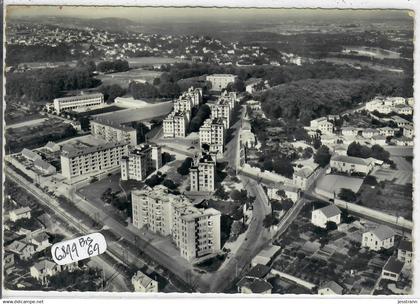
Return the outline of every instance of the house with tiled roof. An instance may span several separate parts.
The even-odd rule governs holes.
[[[261,294],[271,294],[272,289],[272,285],[265,280],[264,279],[249,277],[243,277],[237,284],[238,288],[238,292],[245,294],[250,294],[254,293]]]
[[[30,219],[31,217],[31,209],[28,207],[24,207],[16,209],[10,211],[9,214],[9,219],[13,222],[15,222],[20,219],[27,218],[25,219]]]
[[[22,260],[28,260],[32,257],[35,252],[35,246],[32,244],[22,241],[17,240],[5,247],[6,250],[15,254]]]
[[[333,281],[328,281],[320,286],[318,290],[318,295],[342,295],[344,290],[342,286]]]
[[[133,276],[131,281],[135,291],[138,292],[145,292],[143,293],[150,292],[158,292],[158,282],[152,279],[141,271],[137,271],[137,273]]]
[[[358,157],[349,156],[343,155],[332,155],[330,162],[330,166],[332,171],[350,174],[356,173],[361,174],[368,175],[373,168],[375,164],[371,158],[366,159]]]
[[[23,157],[24,157],[29,160],[34,161],[43,158],[40,155],[35,152],[26,148],[24,148],[21,153]]]
[[[328,205],[328,206],[314,210],[312,211],[311,222],[314,225],[322,228],[326,228],[327,224],[327,222],[333,222],[339,225],[341,221],[341,212],[339,208],[337,206],[333,205]]]
[[[35,234],[31,234],[29,235],[25,238],[27,242],[32,244],[36,246],[36,251],[38,252],[43,250],[51,245],[49,241],[49,236],[45,231],[41,231],[41,232]]]
[[[381,225],[373,230],[363,233],[362,238],[362,247],[366,247],[371,250],[378,251],[382,249],[386,249],[390,248],[394,246],[395,233],[394,230],[389,227],[384,225]]]
[[[56,263],[49,260],[43,260],[36,263],[32,266],[30,268],[30,273],[31,277],[32,277],[39,281],[43,284],[47,283],[50,277],[56,274],[61,271],[61,269],[60,265],[56,264]]]

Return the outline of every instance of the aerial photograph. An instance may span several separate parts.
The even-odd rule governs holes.
[[[335,296],[414,295],[413,188],[414,97],[413,92],[414,12],[407,10],[166,7],[19,6],[7,5],[4,11],[3,173],[3,294],[26,291],[106,292],[155,293],[252,294]]]

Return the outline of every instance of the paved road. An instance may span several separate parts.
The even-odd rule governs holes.
[[[221,292],[232,284],[236,277],[236,275],[240,276],[242,273],[244,268],[247,267],[258,252],[271,241],[269,230],[263,227],[263,220],[267,214],[271,213],[271,208],[268,202],[268,200],[262,187],[253,180],[245,177],[240,176],[241,181],[243,182],[249,194],[256,197],[252,214],[252,218],[248,229],[247,236],[237,251],[234,257],[231,257],[229,262],[219,271],[207,278],[211,283],[209,292]],[[203,276],[207,279],[206,275]]]
[[[239,145],[239,139],[242,120],[246,112],[245,106],[242,106],[240,111],[241,111],[240,119],[233,125],[232,124],[231,128],[233,131],[233,135],[232,133],[233,138],[226,144],[226,150],[224,154],[224,158],[228,161],[229,166],[236,169],[237,165],[238,165]]]

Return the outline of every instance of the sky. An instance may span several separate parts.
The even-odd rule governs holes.
[[[267,20],[279,18],[319,18],[324,20],[335,19],[339,19],[368,20],[372,18],[388,19],[401,18],[405,19],[409,13],[408,11],[375,10],[340,10],[334,9],[330,10],[322,9],[261,9],[249,8],[245,9],[213,8],[196,8],[128,7],[94,7],[72,6],[7,6],[7,17],[28,17],[51,16],[59,16],[89,18],[96,18],[113,17],[124,18],[139,22],[185,21],[204,20],[229,20],[233,21],[262,20]]]

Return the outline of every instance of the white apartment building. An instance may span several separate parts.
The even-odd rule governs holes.
[[[329,122],[326,117],[323,117],[312,120],[310,123],[310,128],[313,130],[320,130],[322,134],[332,134],[334,131],[334,127],[333,123]]]
[[[221,91],[226,88],[228,84],[232,83],[236,80],[237,76],[232,74],[212,74],[214,75],[210,75],[206,76],[206,81],[210,82],[212,86],[211,90],[216,91]]]
[[[76,96],[57,98],[53,100],[53,106],[56,113],[59,114],[64,111],[73,110],[79,108],[87,108],[99,105],[104,103],[104,95],[101,93],[97,93],[93,94],[84,94]]]
[[[407,137],[408,138],[413,138],[414,136],[414,129],[413,125],[408,125],[403,128],[403,136]]]
[[[129,143],[129,144],[133,146],[137,145],[137,130],[131,127],[122,125],[113,121],[99,118],[96,118],[90,121],[91,134],[95,137],[101,138],[109,142],[121,142],[125,141]]]
[[[374,251],[378,251],[382,249],[382,248],[386,249],[390,248],[394,246],[394,242],[395,234],[394,230],[389,227],[384,225],[381,225],[374,229],[374,230],[363,233],[362,238],[362,247],[366,247]]]
[[[134,180],[141,181],[145,179],[150,173],[160,168],[162,163],[161,150],[161,146],[155,145],[144,144],[138,146],[132,150],[130,152],[127,156],[123,156],[121,160],[121,180]]]
[[[164,138],[166,138],[185,137],[187,132],[187,127],[188,121],[187,117],[184,112],[180,112],[172,111],[163,121],[163,130]]]
[[[387,136],[385,137],[393,136],[395,135],[396,129],[389,127],[382,127],[384,128],[380,128],[376,129],[378,130],[380,135]]]
[[[214,152],[218,155],[223,155],[225,140],[225,130],[223,120],[219,118],[214,119],[208,118],[199,129],[200,148],[204,144],[208,144],[210,148],[210,152]]]
[[[327,222],[331,221],[339,225],[341,221],[341,212],[339,208],[334,205],[330,205],[325,207],[318,209],[312,211],[311,219],[311,223],[316,226],[323,228],[326,228]]]
[[[230,127],[230,123],[231,109],[229,102],[220,102],[220,101],[217,103],[208,103],[209,108],[210,106],[211,112],[211,118],[215,119],[216,118],[221,118],[223,121],[225,129],[227,129]]]
[[[193,106],[193,101],[188,97],[182,98],[180,97],[179,99],[174,101],[174,111],[177,112],[184,113],[186,116],[188,121],[192,120],[191,119],[191,115]]]
[[[212,208],[206,209],[200,209],[193,206],[188,198],[184,196],[171,194],[166,187],[160,185],[152,188],[132,191],[133,225],[139,229],[144,227],[151,231],[166,236],[170,234],[176,246],[179,248],[182,257],[190,261],[208,254],[216,253],[220,251],[220,212]]]
[[[119,167],[121,158],[124,156],[128,155],[128,146],[126,142],[114,142],[96,146],[83,146],[79,147],[66,145],[63,146],[61,154],[61,163],[62,175],[69,180],[76,177],[92,175],[102,173]]]
[[[381,277],[383,279],[394,281],[396,282],[399,281],[401,272],[402,272],[404,266],[403,262],[396,259],[392,256],[388,259],[382,270]]]
[[[201,157],[195,160],[195,164],[190,168],[190,191],[207,192],[213,192],[215,189],[215,172],[216,162],[215,157],[210,154],[203,154]]]
[[[135,275],[132,277],[131,282],[134,288],[134,291],[137,292],[147,293],[150,292],[158,292],[158,282],[152,279],[141,271],[137,271]]]
[[[413,111],[410,99],[406,99],[402,97],[376,97],[371,101],[366,103],[365,108],[367,111],[372,112],[376,111],[383,114],[388,114],[392,112],[395,112],[399,114],[412,115]]]

